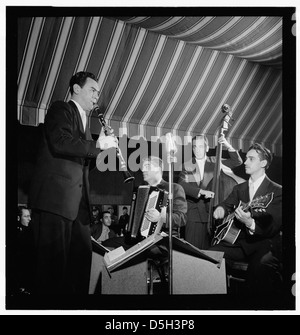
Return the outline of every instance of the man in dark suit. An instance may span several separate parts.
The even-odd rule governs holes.
[[[280,250],[281,244],[282,208],[282,186],[269,179],[265,172],[268,168],[272,161],[272,155],[270,151],[261,144],[256,143],[249,148],[246,156],[245,167],[245,171],[250,176],[249,180],[234,187],[232,192],[225,201],[219,204],[216,208],[213,214],[215,219],[222,219],[232,213],[234,220],[234,230],[236,239],[229,240],[225,237],[218,243],[216,238],[216,243],[211,249],[224,252],[225,257],[229,272],[231,261],[245,261],[249,263],[247,274],[247,286],[250,294],[257,293],[266,293],[273,289],[275,284],[278,285],[278,280],[281,252]]]
[[[183,188],[186,194],[187,201],[188,205],[187,222],[184,235],[185,240],[200,249],[207,249],[210,245],[210,238],[207,225],[208,221],[209,200],[215,196],[213,192],[207,189],[213,177],[216,160],[216,157],[208,157],[209,146],[207,137],[203,134],[200,134],[192,138],[192,145],[193,155],[192,159],[184,163],[180,172],[178,182]],[[242,160],[239,154],[228,142],[224,136],[220,136],[219,141],[228,151],[230,158],[222,160],[222,169],[228,168],[225,173],[230,173],[233,178],[238,179],[235,181],[240,182],[240,178],[232,173],[231,169],[242,164]]]
[[[169,192],[169,183],[165,181],[162,177],[164,168],[163,165],[163,161],[159,158],[155,156],[149,156],[143,160],[142,169],[144,181],[148,183],[150,186],[154,186]],[[178,237],[180,228],[185,226],[186,222],[187,205],[186,198],[184,190],[181,185],[173,182],[173,199],[172,226],[173,230],[172,234]],[[156,208],[152,208],[145,213],[145,217],[152,222],[157,222],[162,215],[166,215],[166,213],[159,212]],[[164,230],[169,229],[166,223],[163,227]],[[166,216],[162,220],[167,223]]]
[[[54,102],[46,114],[42,139],[35,172],[32,182],[29,197],[29,202],[32,209],[33,222],[32,227],[34,233],[36,253],[36,267],[35,294],[88,294],[91,259],[90,213],[88,171],[90,159],[95,158],[103,150],[117,146],[117,140],[113,135],[105,136],[103,128],[97,141],[93,140],[86,121],[99,96],[99,87],[95,76],[88,72],[78,72],[70,80],[70,86],[71,100],[67,102],[61,101]]]
[[[187,217],[187,204],[185,192],[181,185],[173,182],[173,193],[172,198],[173,202],[172,215],[172,236],[180,237],[180,229],[186,225]],[[152,186],[169,192],[169,183],[163,179],[164,164],[160,158],[155,156],[150,156],[143,159],[142,166],[143,178],[145,182]],[[166,285],[164,273],[168,267],[169,249],[167,238],[163,240],[152,246],[147,253],[148,257],[154,262],[159,270],[163,286]],[[167,211],[163,211],[159,212],[156,208],[152,208],[145,213],[145,217],[152,222],[157,222],[162,219],[163,224],[162,231],[169,233],[169,223],[167,217]]]
[[[142,166],[143,178],[146,183],[152,187],[156,187],[162,190],[169,191],[169,183],[163,179],[163,170],[164,168],[162,159],[155,156],[150,156],[143,159]],[[179,228],[184,227],[186,223],[187,215],[187,204],[184,189],[178,184],[173,182],[173,202],[172,221],[173,235],[179,237]],[[143,215],[147,219],[152,222],[163,222],[162,231],[169,232],[168,229],[166,205],[161,212],[155,208],[147,209]],[[123,246],[126,249],[130,248],[133,244],[127,243],[127,238],[122,236],[115,239],[109,239],[103,242],[104,246],[115,248],[119,246]],[[137,243],[135,240],[133,242]]]

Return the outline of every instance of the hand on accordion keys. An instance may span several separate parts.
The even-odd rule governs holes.
[[[161,211],[161,212],[154,208],[149,209],[145,212],[145,216],[149,221],[154,222],[159,222],[157,221],[162,220],[165,224],[166,220],[166,209],[164,206]]]

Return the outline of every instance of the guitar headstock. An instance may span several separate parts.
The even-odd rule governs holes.
[[[249,205],[249,207],[254,208],[267,208],[270,203],[273,199],[274,193],[273,192],[266,194],[267,195],[256,197],[258,198],[253,199]]]

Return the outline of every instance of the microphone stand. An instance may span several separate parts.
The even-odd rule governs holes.
[[[174,149],[170,150],[168,154],[169,176],[169,207],[168,205],[169,210],[168,214],[169,232],[169,271],[168,275],[169,279],[169,294],[172,295],[173,293],[173,251],[172,234],[172,230],[173,226],[172,223],[173,201],[173,180],[174,166],[174,162],[176,162],[175,151]]]

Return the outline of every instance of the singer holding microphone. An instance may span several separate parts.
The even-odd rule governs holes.
[[[34,294],[40,295],[83,294],[88,294],[92,250],[89,224],[91,220],[90,216],[89,189],[88,175],[89,171],[89,160],[95,158],[102,150],[118,147],[118,139],[112,134],[106,136],[102,128],[97,142],[93,140],[87,124],[87,117],[99,98],[99,88],[96,77],[90,72],[77,72],[70,80],[69,86],[71,98],[68,102],[62,101],[57,101],[53,103],[46,114],[42,138],[37,159],[36,170],[31,184],[29,196],[29,203],[32,210],[32,224],[36,254],[35,262],[36,266],[34,288]]]

